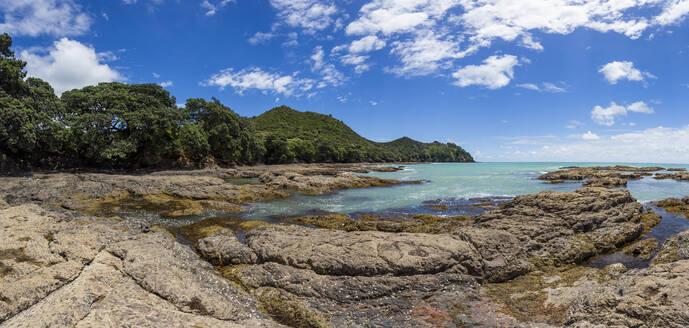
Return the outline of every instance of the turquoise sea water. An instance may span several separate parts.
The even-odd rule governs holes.
[[[429,164],[406,165],[404,171],[394,172],[375,172],[370,174],[378,177],[402,180],[430,180],[425,184],[346,190],[327,195],[315,196],[295,195],[289,198],[265,203],[253,204],[244,217],[248,219],[259,219],[280,216],[290,216],[316,211],[323,211],[347,214],[360,212],[385,211],[409,213],[427,211],[423,204],[428,201],[460,203],[464,200],[486,197],[511,197],[548,190],[571,191],[581,187],[581,183],[548,184],[536,179],[543,173],[556,170],[564,166],[605,166],[609,165],[652,166],[659,166],[667,168],[685,168],[689,169],[689,165],[645,163],[463,163],[439,163]],[[641,180],[629,182],[627,187],[635,198],[644,203],[668,198],[689,196],[689,182],[679,182],[672,180],[658,180],[648,177]]]

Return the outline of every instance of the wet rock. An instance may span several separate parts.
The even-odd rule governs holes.
[[[614,327],[684,327],[689,326],[689,260],[689,231],[685,231],[671,238],[664,242],[658,254],[654,259],[651,266],[643,269],[631,270],[614,279],[583,292],[572,304],[568,313],[567,326],[578,327],[595,327],[599,326]]]
[[[288,189],[295,190],[312,194],[322,194],[338,190],[345,189],[373,187],[390,186],[406,183],[421,183],[421,181],[400,181],[369,176],[364,176],[344,173],[331,176],[311,176],[294,173],[283,173],[269,172],[260,176],[259,181],[269,187],[279,189]]]
[[[660,248],[657,255],[654,257],[653,262],[657,264],[664,263],[669,263],[681,260],[689,260],[689,231],[684,231],[670,238],[663,243]]]
[[[627,186],[627,180],[622,178],[610,177],[602,177],[598,178],[592,178],[583,182],[583,185],[589,187],[602,187],[606,188],[625,187]]]
[[[399,171],[404,170],[404,166],[366,166],[363,168],[370,171],[379,172],[395,172]]]
[[[460,228],[458,232],[465,233],[482,255],[487,266],[487,279],[494,281],[508,279],[534,268],[580,263],[598,254],[613,250],[640,237],[644,230],[643,207],[626,190],[610,190],[602,188],[584,188],[571,192],[557,192],[549,191],[517,197],[513,200],[502,204],[498,210],[479,215],[470,229]]]
[[[666,171],[673,172],[684,172],[687,170],[684,168],[669,168],[665,170],[668,170]]]
[[[652,174],[648,172],[663,170],[663,167],[644,167],[640,168],[628,166],[619,166],[601,167],[565,167],[560,170],[551,172],[542,175],[537,179],[549,181],[552,183],[561,183],[565,181],[579,181],[589,179],[584,182],[584,186],[613,188],[626,186],[627,181],[641,179]]]
[[[624,253],[628,255],[638,257],[644,259],[648,259],[652,256],[654,251],[658,248],[658,242],[653,238],[648,238],[650,239],[645,239],[635,242],[628,246],[623,249]]]
[[[689,202],[686,201],[688,197],[686,197],[682,200],[675,198],[670,198],[656,202],[655,205],[662,208],[666,211],[670,213],[678,214],[682,215],[687,218],[689,218]]]
[[[654,179],[662,180],[663,179],[672,179],[678,181],[689,181],[689,172],[683,171],[679,172],[673,173],[659,173],[655,174]]]
[[[315,229],[293,226],[273,226],[255,230],[247,234],[247,245],[256,252],[260,260],[266,262],[275,262],[303,269],[310,269],[320,274],[337,275],[356,275],[369,276],[389,274],[398,275],[423,274],[450,271],[480,275],[482,265],[475,249],[471,244],[455,236],[447,234],[426,234],[390,233],[370,231],[358,232],[349,232],[333,230]]]
[[[198,241],[198,250],[203,258],[215,265],[246,264],[254,264],[257,260],[257,255],[248,247],[240,242],[234,235],[222,234],[219,234],[204,238]]]

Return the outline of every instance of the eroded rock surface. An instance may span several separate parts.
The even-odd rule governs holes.
[[[549,172],[540,176],[539,179],[549,181],[552,183],[562,183],[566,181],[580,181],[585,180],[582,185],[590,187],[603,187],[607,188],[622,187],[626,186],[628,181],[641,179],[647,176],[654,175],[651,172],[663,170],[663,167],[637,167],[616,165],[618,166],[588,167],[564,167],[557,171]]]
[[[80,215],[81,203],[92,204],[90,194],[104,203],[131,195],[180,211],[230,206],[269,197],[281,187],[315,193],[342,188],[378,185],[380,180],[346,174],[356,166],[300,166],[295,170],[283,165],[266,172],[255,168],[168,172],[137,176],[91,174],[9,179],[0,188],[0,229],[0,327],[103,327],[114,326],[183,327],[334,327],[541,327],[595,324],[627,324],[633,310],[605,308],[641,296],[644,277],[660,274],[657,286],[685,283],[681,272],[671,269],[672,265],[684,266],[687,238],[679,237],[665,243],[650,271],[605,270],[582,273],[576,265],[638,239],[657,222],[627,191],[585,187],[574,192],[545,192],[517,197],[475,217],[412,216],[408,219],[370,216],[357,219],[334,215],[284,219],[281,225],[255,221],[227,223],[213,218],[185,230],[183,245],[163,229],[144,220],[99,218]],[[684,300],[663,309],[660,303],[647,303],[655,310],[679,317],[673,321],[657,321],[657,315],[644,313],[639,322],[682,324]],[[617,287],[628,288],[632,298],[583,299],[588,290],[599,290],[602,298]],[[232,182],[235,177],[259,178],[241,186]],[[582,308],[589,318],[572,312],[573,305]],[[680,286],[670,299],[687,292]],[[677,199],[677,206],[689,204]],[[535,310],[523,310],[535,304]]]
[[[220,276],[211,265],[201,259],[189,247],[181,245],[164,232],[142,232],[119,222],[45,210],[35,205],[22,205],[0,211],[0,287],[0,327],[108,327],[115,324],[119,326],[188,327],[190,323],[211,327],[242,327],[248,324],[259,327],[279,327],[258,311],[255,301],[247,293]]]
[[[262,262],[275,262],[305,269],[309,269],[321,274],[359,276],[429,274],[451,270],[457,272],[481,275],[481,265],[474,246],[456,236],[447,234],[443,235],[399,233],[389,233],[372,231],[360,232],[348,232],[333,230],[312,229],[295,226],[276,226],[267,228],[254,230],[247,235],[247,245],[255,251]]]

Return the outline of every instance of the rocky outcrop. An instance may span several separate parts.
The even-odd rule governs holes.
[[[224,234],[217,234],[199,240],[197,248],[201,255],[203,257],[215,265],[248,264],[255,264],[257,261],[257,256],[254,251],[239,241],[234,235]]]
[[[573,302],[568,312],[566,326],[580,327],[689,327],[689,263],[687,251],[689,242],[689,236],[686,232],[676,236],[665,242],[653,265],[648,268],[636,270],[631,270],[616,279],[603,284],[595,288],[590,288]]]
[[[682,260],[689,260],[689,231],[684,231],[670,238],[663,243],[658,251],[658,254],[653,259],[653,263],[657,264],[666,263],[670,263]]]
[[[587,180],[583,182],[583,186],[592,187],[600,187],[609,188],[622,187],[626,187],[628,180],[623,178],[611,177],[595,177]]]
[[[319,165],[287,165],[244,167],[240,168],[186,171],[165,171],[139,175],[133,174],[65,173],[36,174],[22,178],[2,178],[0,189],[0,208],[27,203],[33,203],[79,211],[83,213],[102,216],[120,215],[122,211],[142,211],[153,212],[164,217],[175,217],[197,215],[212,211],[228,213],[245,210],[241,205],[252,202],[259,202],[277,198],[289,197],[288,189],[311,194],[321,194],[343,189],[398,185],[404,183],[421,183],[421,181],[400,181],[346,173],[359,170],[370,171],[359,164],[323,164]],[[237,179],[261,177],[257,181],[238,183]]]
[[[601,167],[566,167],[559,170],[543,174],[537,179],[549,181],[552,183],[562,183],[566,181],[580,181],[584,180],[584,186],[613,188],[626,186],[627,182],[631,180],[638,180],[648,176],[652,176],[651,172],[663,170],[663,167],[641,167],[619,166]]]
[[[279,189],[288,189],[295,190],[312,194],[322,194],[344,189],[373,187],[390,186],[402,184],[419,183],[423,181],[400,181],[369,176],[364,176],[344,173],[331,176],[309,176],[296,173],[289,173],[281,174],[272,172],[263,174],[259,177],[259,181],[269,187]]]
[[[546,192],[518,197],[491,207],[492,211],[472,217],[415,216],[403,217],[325,215],[283,219],[282,224],[214,218],[181,229],[177,238],[147,220],[91,217],[80,214],[83,204],[91,204],[91,198],[78,195],[96,195],[101,203],[122,206],[120,193],[150,200],[140,209],[157,212],[152,203],[182,211],[198,206],[208,210],[216,202],[235,205],[268,196],[280,188],[294,188],[316,193],[334,189],[370,185],[379,179],[342,173],[347,167],[302,167],[295,172],[281,166],[264,173],[258,184],[240,185],[231,181],[229,171],[171,172],[138,177],[95,174],[16,178],[0,186],[8,207],[0,212],[0,327],[100,327],[114,322],[123,326],[180,327],[196,326],[217,327],[363,327],[529,326],[530,313],[538,314],[536,326],[584,322],[600,323],[607,310],[586,305],[590,318],[566,316],[568,305],[579,299],[585,289],[608,288],[612,278],[600,278],[603,274],[568,273],[571,267],[636,240],[658,222],[627,191],[587,187],[573,192]],[[684,261],[684,240],[677,237],[675,245],[667,242],[660,254],[674,265]],[[238,168],[231,176],[256,177],[255,171]],[[555,306],[545,305],[551,288]],[[562,286],[543,274],[559,275]],[[534,304],[538,305],[536,311],[518,312]],[[552,312],[558,320],[541,319]],[[653,268],[664,266],[659,256]],[[497,286],[514,286],[509,293]],[[633,275],[631,271],[615,278]]]
[[[672,173],[659,173],[655,174],[654,179],[662,180],[663,179],[672,179],[678,181],[689,181],[689,172],[681,171],[680,172]]]
[[[280,263],[298,268],[312,270],[320,274],[358,276],[429,274],[448,271],[481,275],[481,264],[474,247],[460,238],[449,234],[441,235],[378,232],[374,231],[358,232],[312,229],[294,226],[276,226],[267,228],[254,230],[247,235],[247,245],[255,251],[261,261]]]
[[[550,191],[517,197],[513,200],[502,204],[500,209],[478,216],[472,229],[458,229],[468,235],[482,254],[485,262],[489,280],[498,281],[511,278],[534,268],[580,263],[594,256],[615,249],[640,237],[644,229],[643,206],[632,197],[628,191],[597,188],[586,188],[571,192],[554,192]]]
[[[0,211],[0,289],[0,327],[107,327],[111,321],[125,326],[188,327],[191,323],[211,327],[242,327],[248,325],[260,327],[279,327],[260,313],[253,298],[224,279],[206,262],[202,260],[188,247],[180,244],[163,232],[145,232],[125,223],[44,210],[35,205],[24,205]]]

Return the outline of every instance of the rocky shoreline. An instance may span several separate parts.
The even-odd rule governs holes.
[[[689,326],[689,235],[683,232],[662,243],[647,268],[629,269],[618,263],[598,270],[585,265],[599,255],[639,246],[643,237],[662,219],[634,199],[627,190],[587,187],[571,192],[544,192],[516,197],[498,204],[477,204],[489,210],[475,216],[441,216],[419,215],[402,218],[380,214],[355,217],[333,214],[283,218],[278,222],[209,219],[179,228],[165,227],[145,217],[123,219],[116,214],[123,208],[132,208],[171,219],[213,211],[228,213],[244,210],[244,204],[289,196],[294,192],[316,195],[352,188],[385,187],[424,181],[404,182],[354,174],[377,170],[395,171],[401,169],[338,164],[326,165],[289,165],[191,171],[167,171],[140,175],[84,173],[76,174],[59,173],[0,178],[0,327],[486,327],[680,327]],[[619,186],[613,179],[629,180],[646,176],[657,168],[633,169],[618,167],[611,169],[568,168],[565,172],[549,174],[544,180],[602,180],[588,185]],[[665,200],[656,204],[671,213],[689,215],[689,198]]]

